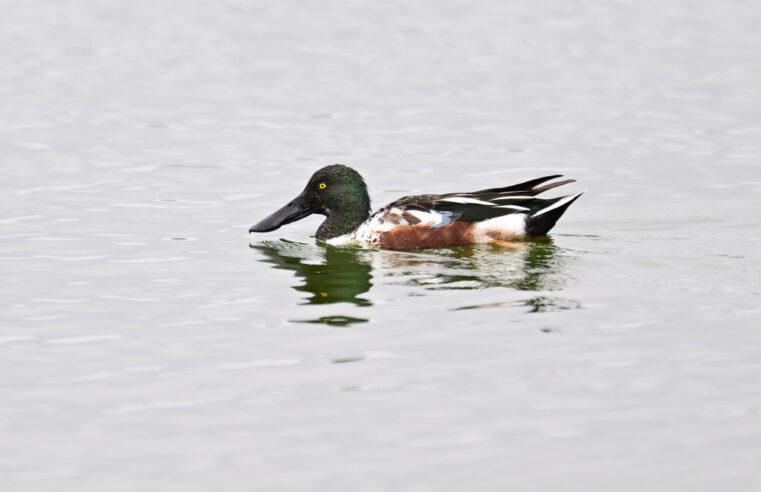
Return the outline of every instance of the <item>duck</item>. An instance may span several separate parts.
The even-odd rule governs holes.
[[[540,193],[576,181],[572,179],[554,181],[563,175],[550,175],[508,186],[463,193],[428,194],[402,197],[372,213],[368,189],[364,179],[354,168],[341,164],[332,164],[319,169],[312,175],[303,191],[284,206],[251,227],[249,233],[269,232],[313,214],[320,214],[326,217],[316,231],[316,240],[335,246],[352,245],[374,249],[407,250],[460,246],[481,243],[489,243],[512,247],[518,246],[510,241],[546,236],[564,213],[584,192],[552,198],[537,198]]]

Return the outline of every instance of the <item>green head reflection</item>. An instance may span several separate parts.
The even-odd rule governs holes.
[[[250,246],[264,255],[263,261],[273,264],[277,269],[293,271],[302,282],[292,288],[298,291],[309,293],[307,304],[328,304],[344,302],[352,303],[358,306],[371,306],[370,301],[359,296],[369,291],[372,285],[371,265],[363,257],[364,251],[354,248],[325,246],[325,247],[309,245],[281,240],[276,242],[264,242]]]

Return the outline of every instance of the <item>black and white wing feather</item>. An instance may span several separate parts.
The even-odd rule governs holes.
[[[562,175],[550,175],[506,187],[486,189],[468,193],[451,193],[435,195],[420,195],[403,197],[378,210],[357,230],[357,236],[374,235],[401,226],[412,226],[419,225],[432,228],[444,227],[457,221],[479,223],[511,215],[518,215],[507,222],[511,224],[520,224],[524,236],[541,236],[547,233],[570,204],[582,194],[578,194],[546,199],[537,197],[539,193],[576,181],[571,179],[548,182]]]

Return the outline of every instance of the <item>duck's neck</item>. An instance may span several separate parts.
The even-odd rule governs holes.
[[[368,200],[355,204],[350,207],[342,208],[341,211],[329,211],[325,220],[319,227],[316,234],[317,238],[323,241],[351,233],[370,216],[370,205]]]

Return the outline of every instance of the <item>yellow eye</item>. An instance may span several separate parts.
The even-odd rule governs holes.
[[[319,189],[325,189],[326,187],[326,183],[320,183],[319,185]]]

